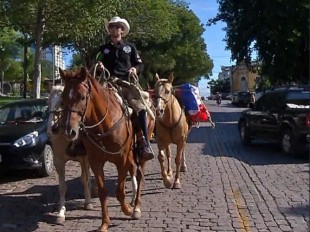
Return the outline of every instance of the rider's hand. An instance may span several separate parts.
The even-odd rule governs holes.
[[[137,71],[135,67],[131,67],[128,71],[130,74],[134,74],[137,75]]]
[[[100,61],[98,61],[97,64],[97,70],[100,71],[104,71],[104,66],[102,62]]]

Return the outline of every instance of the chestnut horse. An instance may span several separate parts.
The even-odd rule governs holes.
[[[190,127],[187,122],[186,116],[177,99],[174,95],[173,85],[172,84],[174,77],[171,72],[168,79],[159,79],[159,77],[156,73],[156,82],[154,90],[154,96],[156,112],[156,138],[158,149],[158,158],[161,168],[161,173],[165,188],[181,188],[180,175],[180,171],[186,171],[185,152],[185,147],[188,134],[190,130]],[[175,160],[176,167],[174,181],[173,178],[173,172],[171,160],[171,151],[170,144],[176,144],[177,148]],[[165,165],[165,159],[167,159],[167,171]]]
[[[81,68],[78,72],[60,70],[60,74],[65,86],[62,96],[62,100],[64,109],[64,121],[67,123],[61,129],[63,134],[69,141],[73,141],[79,137],[80,128],[83,132],[82,139],[89,158],[89,162],[97,183],[98,189],[98,193],[101,204],[102,214],[102,223],[98,231],[107,231],[110,223],[108,212],[107,190],[105,186],[104,169],[104,165],[108,161],[116,165],[118,176],[118,183],[116,191],[116,198],[120,202],[122,211],[126,215],[136,219],[141,218],[141,198],[142,180],[144,172],[145,161],[139,160],[139,156],[134,154],[135,131],[136,129],[131,119],[134,115],[130,114],[128,108],[122,103],[120,98],[109,82],[102,85],[93,77],[89,73],[85,68]],[[133,207],[125,201],[125,181],[128,171],[135,180],[137,191],[136,199],[133,203]],[[150,136],[154,128],[155,121],[148,116],[148,127]],[[140,169],[137,168],[137,159],[140,166]]]
[[[68,160],[76,161],[80,164],[81,170],[81,180],[84,187],[84,196],[85,198],[84,209],[89,210],[93,208],[93,206],[91,203],[91,188],[90,167],[86,153],[84,154],[79,154],[75,156],[68,155],[66,152],[70,144],[70,141],[65,140],[61,134],[51,130],[55,123],[60,123],[60,118],[62,113],[61,94],[64,88],[63,86],[53,86],[50,92],[50,95],[48,101],[49,109],[50,111],[47,130],[52,144],[54,155],[54,164],[58,175],[59,187],[59,194],[60,198],[59,203],[59,211],[57,215],[57,222],[62,224],[65,220],[65,214],[66,210],[65,203],[65,197],[67,189],[65,178],[65,166]]]

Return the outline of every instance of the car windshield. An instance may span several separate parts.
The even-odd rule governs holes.
[[[246,96],[250,94],[249,92],[239,92],[239,95],[244,96]]]
[[[40,122],[47,118],[47,107],[48,107],[45,102],[37,102],[33,101],[35,102],[21,102],[10,104],[7,105],[0,108],[0,124],[11,123],[35,123]]]

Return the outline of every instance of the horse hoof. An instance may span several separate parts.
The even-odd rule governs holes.
[[[101,225],[97,231],[98,232],[108,232],[108,228],[110,224],[110,222],[106,222],[102,224]]]
[[[65,217],[57,216],[56,219],[55,223],[59,225],[64,225],[65,223]]]
[[[172,181],[166,180],[164,180],[164,186],[169,189],[171,189],[173,184]]]
[[[87,204],[85,204],[84,207],[85,210],[92,210],[93,208],[93,204],[89,203]]]
[[[133,215],[132,216],[133,219],[137,220],[141,218],[141,211],[134,211]]]
[[[180,169],[180,172],[187,172],[187,167],[186,166],[182,166]]]
[[[108,232],[108,230],[109,229],[105,228],[100,227],[97,231],[98,232]]]
[[[181,183],[174,183],[173,188],[176,189],[180,189],[182,187]]]

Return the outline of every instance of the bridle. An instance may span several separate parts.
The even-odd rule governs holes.
[[[165,97],[161,96],[161,93],[165,90],[163,90],[158,93],[160,94],[155,94],[154,97],[156,100],[161,99],[164,103],[166,106],[167,104],[171,98],[172,97],[172,93],[170,93],[168,98],[163,98]],[[164,85],[164,83],[160,83],[162,84],[158,84],[158,89],[159,87]]]
[[[160,94],[155,94],[154,97],[156,101],[159,99],[160,99],[164,102],[165,106],[164,108],[166,108],[166,107],[168,103],[168,102],[172,100],[172,96],[174,96],[173,91],[171,91],[168,98],[166,98],[162,96],[161,95],[162,90],[161,92],[158,93]],[[176,123],[171,126],[167,126],[161,121],[163,120],[158,120],[159,123],[164,127],[168,129],[171,129],[177,126],[179,123],[181,119],[183,114],[183,110],[181,109],[180,115]],[[164,83],[160,83],[158,86],[158,87],[164,85]],[[174,98],[174,100],[178,100],[175,97]]]
[[[108,150],[103,146],[101,146],[98,142],[98,141],[102,141],[103,138],[111,134],[113,134],[111,133],[122,125],[121,123],[125,118],[124,113],[120,118],[120,119],[109,128],[101,133],[100,134],[92,132],[90,129],[94,128],[100,125],[104,122],[107,117],[107,116],[110,111],[110,104],[111,100],[109,94],[106,94],[107,103],[106,110],[104,114],[100,120],[96,123],[92,125],[87,125],[85,116],[89,106],[92,95],[91,93],[92,87],[91,81],[88,78],[87,80],[83,82],[83,84],[86,88],[88,92],[88,93],[86,97],[86,106],[84,110],[82,111],[75,109],[69,108],[71,109],[66,109],[70,112],[74,112],[81,116],[80,127],[81,130],[85,132],[86,135],[93,144],[101,150],[106,153],[111,154],[117,154],[121,152],[123,148],[122,145],[119,150],[115,152],[112,152]],[[127,123],[127,131],[129,131],[129,127]]]
[[[68,113],[77,113],[77,115],[81,117],[81,118],[80,124],[82,125],[84,124],[85,116],[86,113],[88,108],[90,97],[91,99],[91,85],[88,81],[81,82],[87,90],[87,94],[85,98],[86,98],[86,104],[85,109],[81,110],[75,108],[71,108],[67,107],[62,110],[64,111],[68,111]],[[84,100],[83,98],[82,100]]]

